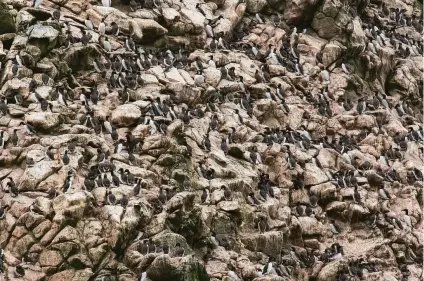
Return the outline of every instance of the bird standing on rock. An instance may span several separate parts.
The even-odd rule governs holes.
[[[36,8],[36,9],[40,7],[40,6],[44,0],[33,0],[33,2],[32,7]]]
[[[226,201],[230,201],[234,199],[232,197],[232,193],[230,189],[230,188],[224,185],[222,185],[221,188],[221,190],[224,189],[224,198]]]
[[[228,155],[229,147],[228,149],[227,140],[224,136],[221,140],[221,149],[224,153],[224,155]]]
[[[104,7],[111,7],[112,1],[110,0],[103,0],[101,1],[103,6]]]
[[[12,177],[8,177],[9,181],[7,184],[7,186],[12,197],[14,197],[18,196],[19,192],[19,190],[14,181]]]

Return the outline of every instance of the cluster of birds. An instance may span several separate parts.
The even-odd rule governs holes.
[[[133,92],[145,84],[143,73],[153,67],[160,66],[166,72],[173,68],[195,70],[194,81],[196,87],[205,88],[204,68],[218,68],[213,53],[231,48],[246,53],[250,58],[262,62],[255,74],[256,83],[268,84],[271,78],[269,64],[282,65],[288,71],[302,76],[307,75],[300,61],[299,38],[305,31],[299,34],[296,26],[281,42],[280,47],[269,45],[265,54],[257,44],[226,43],[223,33],[215,34],[214,28],[224,16],[220,15],[206,20],[205,29],[209,42],[207,49],[211,51],[208,62],[204,62],[198,57],[193,61],[189,60],[190,51],[183,47],[161,50],[147,49],[136,43],[132,35],[123,35],[116,21],[107,26],[103,18],[97,28],[87,15],[81,28],[81,37],[75,38],[70,29],[66,29],[65,50],[79,41],[84,45],[97,43],[101,46],[103,56],[93,62],[93,69],[107,80],[108,91],[118,91],[121,104],[135,101]],[[331,149],[343,158],[348,165],[344,170],[333,171],[323,168],[315,154],[310,162],[323,170],[330,181],[336,185],[338,189],[353,188],[352,198],[342,198],[354,204],[362,205],[363,200],[360,191],[365,184],[376,187],[381,201],[388,202],[393,198],[383,183],[400,181],[400,177],[394,168],[386,169],[376,168],[375,175],[366,172],[374,168],[370,161],[351,156],[352,150],[358,150],[360,144],[372,131],[364,129],[354,136],[312,138],[305,124],[298,128],[266,128],[259,134],[267,145],[281,144],[293,185],[293,191],[306,189],[303,172],[307,163],[296,158],[296,151]],[[233,114],[238,124],[244,126],[246,117],[253,118],[253,102],[262,98],[271,99],[280,104],[284,114],[290,114],[290,107],[285,103],[286,93],[280,83],[273,89],[266,85],[265,97],[256,97],[251,94],[242,76],[237,74],[234,67],[220,66],[221,78],[237,82],[238,92],[225,94],[216,89],[208,90],[209,97],[206,106],[178,108],[171,99],[157,98],[147,98],[151,105],[137,123],[149,126],[150,134],[167,134],[167,126],[178,118],[187,126],[195,118],[203,118],[209,110],[212,114],[207,132],[199,145],[206,153],[212,151],[211,132],[223,133],[219,105],[232,101],[238,105]],[[424,132],[420,125],[416,126],[416,119],[407,99],[393,106],[388,97],[383,93],[359,98],[356,105],[349,99],[337,100],[327,91],[331,73],[338,65],[347,76],[353,71],[344,58],[333,65],[332,70],[322,68],[320,76],[324,85],[321,94],[314,96],[309,92],[304,94],[303,99],[317,108],[318,115],[332,117],[332,104],[341,102],[343,108],[356,114],[376,114],[377,129],[373,134],[386,134],[382,127],[389,121],[387,117],[394,108],[408,130],[407,134],[398,133],[393,138],[396,145],[385,150],[377,160],[390,168],[394,161],[402,160],[410,142],[422,143]],[[43,161],[60,160],[64,166],[72,166],[71,160],[76,159],[78,168],[88,168],[83,187],[90,192],[99,187],[107,188],[104,204],[128,206],[129,198],[124,194],[118,199],[112,190],[123,185],[133,186],[133,196],[141,196],[142,190],[148,188],[147,182],[131,173],[130,169],[116,168],[112,153],[97,147],[97,155],[79,154],[77,139],[71,139],[58,160],[54,146],[47,147]],[[406,17],[403,10],[397,9],[389,10],[383,3],[381,15],[376,15],[364,29],[368,42],[362,53],[368,55],[377,54],[379,48],[393,47],[399,57],[419,56],[423,51],[422,42],[396,32],[397,27],[412,26],[421,34],[423,30],[422,20]],[[101,136],[109,135],[114,143],[114,154],[128,153],[127,162],[130,166],[136,165],[136,154],[141,152],[144,139],[135,137],[130,130],[122,138],[108,115],[104,119],[97,116],[95,106],[102,101],[98,86],[82,88],[79,98],[81,117],[79,123]],[[318,261],[326,263],[343,257],[343,246],[335,243],[320,253],[308,249],[308,255],[299,255],[293,245],[281,258],[270,257],[259,275],[275,274],[288,277],[293,274],[295,266],[311,266]],[[54,111],[56,107],[67,107],[72,103],[78,103],[73,99],[75,91],[64,81],[54,83],[54,89],[50,99],[44,98],[36,91],[37,83],[34,79],[28,87],[43,111]],[[381,229],[387,236],[394,230],[410,231],[414,228],[408,209],[403,209],[402,221],[383,212],[373,213],[369,219],[372,227]],[[256,207],[276,196],[274,190],[278,186],[265,171],[259,170],[257,190],[246,195],[246,204]],[[143,233],[139,233],[135,241],[141,240],[137,250],[144,254],[154,253],[171,254],[177,257],[184,256],[185,251],[179,242],[172,247],[165,243],[155,243],[150,239],[142,239]],[[379,270],[375,263],[359,258],[339,273],[338,280],[345,281],[351,276],[362,277],[364,272],[374,272]],[[315,216],[319,201],[318,195],[309,190],[309,204],[293,202],[292,215],[297,216]],[[229,158],[229,144],[244,143],[234,126],[230,132],[225,131],[221,138],[220,150]],[[208,253],[220,245],[228,250],[232,248],[231,238],[226,234],[211,233],[208,245]],[[256,14],[251,24],[241,24],[234,30],[233,39],[240,41],[254,25],[267,23],[262,15]],[[163,206],[177,191],[161,187],[155,201],[151,202],[156,214],[164,210]],[[0,98],[0,114],[4,116],[9,113],[8,104],[26,105],[20,93],[15,93],[11,96]],[[18,146],[20,139],[18,135],[19,129],[15,128],[10,136],[0,130],[0,147]],[[198,162],[198,175],[209,180],[217,177],[216,171],[206,165],[207,158]],[[151,9],[159,7],[154,0],[138,1],[121,1],[133,10],[144,8]],[[63,193],[72,193],[77,170],[70,168],[62,187]],[[249,152],[248,161],[253,165],[262,164],[262,157],[256,145],[247,148]],[[411,185],[424,179],[421,171],[415,168],[408,171],[407,183]],[[111,40],[123,37],[126,51],[121,54],[113,54]],[[12,76],[19,79],[19,71],[24,65],[20,56],[16,55],[11,68]],[[20,188],[10,176],[7,181],[7,189],[14,198],[20,194]],[[25,135],[38,137],[40,133],[33,125],[20,122]],[[262,233],[268,231],[267,216],[258,216],[257,229]],[[222,184],[223,200],[236,200],[233,192],[229,186]],[[330,219],[330,227],[334,237],[344,232],[334,219]],[[211,204],[209,188],[204,188],[200,197],[201,204]],[[422,262],[422,254],[409,248],[409,255],[412,260]],[[41,85],[49,85],[53,79],[43,72]],[[237,280],[242,280],[231,265],[228,275]],[[277,28],[281,21],[278,14],[273,14],[271,22]],[[58,194],[57,187],[52,187],[48,192],[48,197],[52,199]],[[191,190],[190,180],[187,176],[182,183],[184,190]],[[16,276],[21,277],[26,273],[19,264],[15,269]],[[53,20],[60,21],[61,15],[59,8],[52,13]],[[8,206],[0,206],[0,220],[4,219]],[[0,271],[2,271],[4,251],[0,249]],[[322,63],[322,53],[316,53],[316,63]],[[111,7],[111,0],[102,0],[103,7]],[[195,9],[206,17],[200,2]],[[34,0],[33,7],[39,8],[43,0]],[[27,157],[28,168],[35,164],[35,160]],[[87,167],[87,157],[94,159],[94,164]],[[98,42],[94,41],[92,32],[100,34]],[[186,144],[187,156],[191,156],[192,148]],[[309,120],[311,115],[306,111],[302,119]],[[382,17],[390,18],[389,24],[383,24]],[[36,205],[31,205],[31,211],[38,212]],[[146,280],[147,276],[145,272],[141,275],[141,280]],[[109,276],[104,276],[100,281],[108,281]],[[377,113],[381,107],[387,114]],[[403,276],[408,276],[406,268]]]

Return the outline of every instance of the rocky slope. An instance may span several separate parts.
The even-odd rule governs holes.
[[[104,7],[101,2],[72,0],[34,1],[0,0],[0,280],[126,280],[176,281],[237,280],[369,280],[422,280],[422,168],[423,164],[422,95],[423,87],[422,42],[422,4],[413,1],[313,0],[214,0],[203,3],[190,0],[172,1],[112,1],[112,7]]]

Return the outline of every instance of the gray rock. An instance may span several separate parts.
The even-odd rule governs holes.
[[[130,104],[124,104],[115,109],[112,113],[111,120],[113,123],[120,127],[131,126],[136,124],[141,116],[141,113],[140,108],[134,105]]]
[[[28,36],[28,43],[33,45],[39,48],[43,54],[44,54],[50,50],[55,47],[58,41],[59,31],[55,26],[39,24],[37,24],[30,27],[26,32]]]
[[[1,34],[10,33],[14,33],[16,30],[15,22],[14,17],[4,1],[2,0],[0,2],[0,36]]]

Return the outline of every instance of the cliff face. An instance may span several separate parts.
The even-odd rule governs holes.
[[[423,161],[422,98],[423,84],[422,45],[422,4],[412,1],[264,0],[160,1],[112,1],[110,8],[101,3],[72,0],[34,1],[0,0],[0,280],[105,281],[310,280],[327,281],[338,280],[407,281],[422,280],[422,172]]]

